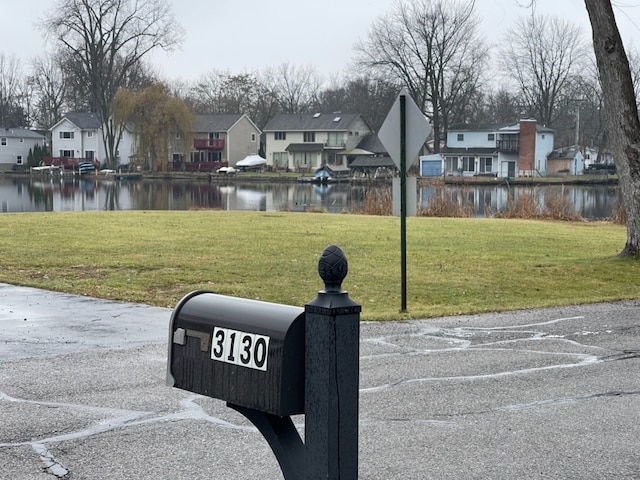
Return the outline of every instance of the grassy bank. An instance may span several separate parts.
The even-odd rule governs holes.
[[[624,246],[626,232],[623,226],[600,223],[580,223],[487,219],[408,218],[408,314],[400,314],[399,218],[352,215],[204,211],[170,212],[129,211],[121,212],[2,214],[0,226],[0,282],[170,307],[191,290],[206,289],[223,294],[296,305],[311,301],[323,285],[316,271],[319,255],[328,244],[338,244],[347,254],[350,270],[343,287],[363,306],[363,319],[417,318],[635,298],[640,298],[640,262],[614,257]]]

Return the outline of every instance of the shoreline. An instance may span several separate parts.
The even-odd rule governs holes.
[[[533,187],[541,185],[618,185],[617,176],[605,175],[583,175],[568,177],[521,177],[513,178],[491,177],[417,177],[418,184],[423,186],[433,184],[440,185],[469,186],[529,186]],[[201,180],[216,183],[252,182],[261,183],[300,183],[301,176],[297,175],[283,174],[278,175],[242,172],[232,175],[200,173],[152,172],[142,174],[142,179],[175,180]],[[338,184],[350,184],[361,185],[365,184],[391,185],[393,177],[379,178],[357,177],[334,182]]]
[[[515,177],[511,178],[478,176],[470,177],[453,176],[447,177],[417,177],[418,185],[426,185],[483,186],[529,186],[533,187],[544,185],[618,185],[618,179],[616,175],[598,174],[593,175],[540,177]],[[133,174],[121,173],[122,177],[129,175],[134,178],[117,178],[126,181],[155,180],[180,181],[200,181],[214,183],[254,182],[259,183],[303,183],[299,180],[306,177],[295,174],[283,174],[240,172],[232,175],[218,174],[207,172],[142,172]],[[386,184],[391,185],[392,177],[377,178],[361,177],[355,177],[335,182],[342,184]],[[103,175],[97,174],[74,175],[69,177],[96,180],[114,180],[114,175]],[[5,176],[28,177],[50,177],[46,174],[34,174],[27,172],[4,172]]]

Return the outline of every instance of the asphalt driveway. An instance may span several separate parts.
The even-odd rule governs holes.
[[[402,322],[361,323],[360,353],[360,404],[359,479],[640,479],[640,301],[627,302]],[[19,480],[63,478],[74,479],[272,479],[283,478],[271,450],[256,429],[222,402],[165,386],[168,329],[171,309],[127,304],[0,284],[0,478]],[[295,417],[296,426],[303,430],[304,417]]]

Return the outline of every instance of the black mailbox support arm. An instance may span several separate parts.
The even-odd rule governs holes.
[[[286,480],[300,480],[304,479],[304,471],[305,447],[300,436],[293,423],[290,416],[283,417],[228,403],[227,406],[235,410],[246,417],[260,432],[267,441],[275,455]]]

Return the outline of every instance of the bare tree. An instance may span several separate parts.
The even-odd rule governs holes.
[[[510,91],[503,86],[496,91],[488,93],[484,98],[484,103],[483,108],[484,114],[483,123],[491,123],[495,124],[508,123],[512,123],[518,120],[522,115],[522,101],[519,95]]]
[[[596,58],[605,105],[605,118],[616,165],[626,216],[627,237],[626,244],[620,255],[640,257],[640,121],[630,66],[616,22],[611,1],[601,0],[584,0],[592,28],[593,46]]]
[[[196,110],[202,113],[226,114],[233,113],[246,113],[251,117],[256,115],[257,98],[261,93],[262,88],[255,76],[249,73],[235,74],[224,72],[213,71],[205,74],[192,90],[192,96]]]
[[[598,72],[594,57],[580,73],[580,77],[575,80],[573,89],[575,101],[571,107],[566,110],[566,114],[571,117],[571,131],[565,132],[565,136],[571,138],[572,142],[582,147],[588,146],[597,147],[602,152],[607,144],[607,137],[604,119],[604,106],[603,97],[598,78]],[[555,128],[558,134],[558,129],[562,127],[562,117]],[[569,119],[564,119],[566,127]]]
[[[28,80],[34,88],[35,102],[34,120],[36,124],[43,128],[49,128],[62,118],[66,91],[66,82],[64,73],[60,62],[54,57],[45,58],[39,57],[33,60],[32,67],[32,74]]]
[[[356,63],[362,67],[376,71],[378,75],[393,79],[406,86],[413,99],[433,124],[434,146],[439,151],[440,141],[448,124],[452,122],[459,107],[476,91],[487,52],[484,41],[479,32],[480,19],[475,12],[474,0],[398,0],[390,13],[376,20],[370,29],[367,40],[356,43]]]
[[[278,110],[277,102],[272,93],[267,87],[258,73],[247,73],[233,74],[229,71],[214,70],[202,76],[198,81],[189,91],[186,97],[187,102],[192,105],[195,112],[210,114],[241,113],[247,114],[252,121],[260,128],[265,125],[274,113]]]
[[[348,79],[343,83],[336,79],[332,85],[320,91],[313,110],[324,112],[334,112],[338,111],[362,114],[373,130],[378,130],[384,121],[400,89],[398,84],[382,79],[371,78],[364,76],[359,76]]]
[[[277,105],[277,100],[267,87],[255,74],[245,73],[227,77],[222,84],[222,93],[221,104],[228,113],[244,113],[261,128],[269,121]]]
[[[153,50],[159,48],[169,51],[181,43],[183,31],[175,20],[168,0],[59,0],[40,25],[47,37],[54,40],[62,52],[66,53],[78,64],[82,80],[88,87],[89,107],[100,115],[105,123],[103,138],[108,164],[113,164],[116,160],[118,138],[116,130],[109,121],[111,104],[119,88],[129,86],[133,77],[137,77],[142,67],[142,59]]]
[[[311,106],[315,100],[319,92],[322,81],[320,77],[314,68],[310,66],[295,66],[286,61],[274,68],[267,68],[262,75],[262,81],[270,94],[278,102],[280,113],[297,113],[306,112]]]
[[[634,86],[634,90],[636,98],[636,103],[640,103],[640,51],[636,48],[629,48],[627,54],[630,68],[631,72],[632,80]]]
[[[515,80],[523,98],[528,115],[535,117],[542,124],[551,127],[560,114],[569,106],[575,96],[572,88],[585,64],[587,49],[579,27],[568,22],[555,18],[533,14],[521,18],[513,29],[507,31],[500,57],[502,68],[505,74]]]
[[[213,70],[202,75],[190,89],[187,94],[188,101],[192,106],[195,112],[205,114],[212,114],[225,113],[220,111],[219,100],[222,95],[222,88],[225,78],[232,75],[230,71],[226,70]]]
[[[0,52],[0,127],[22,127],[27,126],[27,117],[23,103],[23,94],[22,87],[25,82],[19,60],[15,57],[5,55]]]

